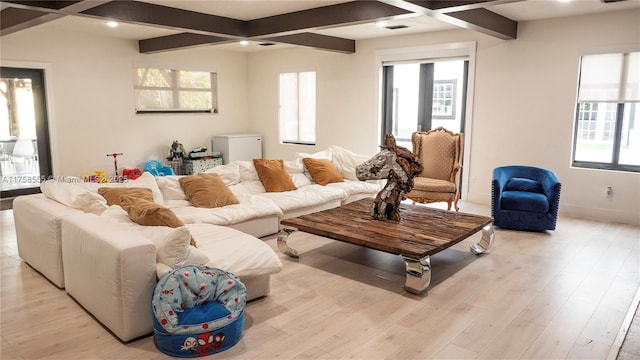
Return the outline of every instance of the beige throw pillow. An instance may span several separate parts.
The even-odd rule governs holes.
[[[220,207],[233,204],[238,204],[239,202],[227,185],[223,181],[218,174],[212,173],[203,173],[195,175],[187,176],[179,178],[180,184],[189,201],[196,207],[203,208],[211,208]]]
[[[295,190],[297,189],[286,169],[285,169],[283,160],[253,159],[254,166],[261,182],[267,192],[281,192]]]
[[[125,195],[120,198],[120,205],[128,214],[130,219],[140,225],[149,226],[167,226],[172,228],[176,228],[184,226],[184,224],[171,210],[151,201],[135,197]],[[196,246],[195,240],[191,237],[191,245]]]
[[[115,205],[120,205],[121,201],[120,200],[121,196],[129,196],[143,199],[151,201],[154,201],[152,190],[147,188],[138,188],[134,187],[128,188],[102,187],[98,189],[98,193],[105,198],[108,206]]]
[[[342,176],[336,167],[331,160],[325,159],[303,158],[303,162],[305,166],[311,175],[314,182],[320,185],[325,185],[331,183],[342,182],[343,180]]]

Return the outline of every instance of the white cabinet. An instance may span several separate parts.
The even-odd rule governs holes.
[[[258,134],[227,134],[223,135],[217,135],[212,138],[212,151],[222,153],[223,164],[227,164],[237,160],[251,161],[255,158],[262,158],[262,136]]]

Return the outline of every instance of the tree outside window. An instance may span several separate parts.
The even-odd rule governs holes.
[[[218,113],[217,100],[217,77],[216,73],[196,71],[177,70],[154,68],[135,68],[134,73],[134,86],[137,114],[147,113],[199,112]]]

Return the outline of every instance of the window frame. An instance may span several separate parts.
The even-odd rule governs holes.
[[[317,142],[317,72],[314,70],[308,70],[306,71],[289,71],[279,73],[278,82],[278,110],[279,130],[280,144],[296,145],[315,146]],[[285,128],[289,123],[284,117],[285,112],[283,101],[283,76],[295,74],[296,80],[296,94],[295,111],[296,115],[295,122],[297,125],[297,139],[287,139],[285,136]],[[301,140],[302,130],[302,125],[308,122],[301,122],[301,114],[304,110],[301,105],[302,92],[306,89],[301,89],[300,84],[301,74],[313,73],[314,85],[312,89],[305,90],[312,90],[313,103],[313,107],[312,111],[307,112],[307,116],[312,113],[313,119],[313,140],[309,141]]]
[[[147,114],[164,114],[187,113],[215,114],[219,113],[217,95],[217,72],[201,71],[181,69],[172,69],[164,67],[152,67],[138,66],[133,69],[134,73],[134,85],[135,113],[140,115]],[[138,90],[165,91],[170,91],[174,106],[170,108],[146,109],[138,109]],[[163,71],[170,71],[171,75],[171,83],[169,87],[137,85],[137,71],[140,69],[157,69]],[[180,108],[180,97],[182,92],[206,92],[211,93],[211,107],[206,109],[192,108]],[[179,76],[180,72],[209,73],[210,77],[210,87],[204,88],[180,87]],[[174,107],[177,103],[179,107]]]
[[[582,168],[615,171],[640,172],[640,165],[619,164],[620,156],[622,149],[622,135],[626,109],[631,112],[630,116],[631,118],[635,112],[640,111],[640,102],[621,99],[614,101],[581,101],[579,96],[582,79],[582,68],[583,58],[590,55],[609,54],[622,54],[626,55],[630,53],[638,52],[640,49],[628,49],[620,51],[610,51],[603,53],[596,53],[582,54],[580,58],[580,64],[578,78],[578,85],[574,120],[571,162],[572,168]],[[602,120],[603,132],[603,138],[605,133],[609,133],[608,140],[613,140],[611,147],[611,161],[607,162],[598,161],[576,160],[576,155],[579,141],[585,139],[583,135],[585,130],[597,132],[595,129],[585,129],[582,121],[592,121],[591,117],[588,119],[582,119],[581,104],[589,105],[589,112],[593,113],[594,106],[605,113]],[[611,109],[610,104],[614,104],[615,114],[613,118],[613,129],[607,128],[609,125]],[[628,69],[628,64],[625,60],[622,70],[623,77],[626,73]],[[622,80],[619,86],[619,90],[626,85]],[[635,126],[640,132],[640,126],[636,125]],[[596,129],[598,124],[596,119]]]

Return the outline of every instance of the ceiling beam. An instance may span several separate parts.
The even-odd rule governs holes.
[[[355,53],[355,41],[331,36],[310,33],[310,31],[378,21],[424,15],[461,27],[504,39],[514,39],[517,34],[517,22],[487,10],[487,6],[523,0],[359,0],[246,21],[132,0],[88,0],[46,1],[15,0],[0,2],[7,8],[0,13],[2,35],[13,32],[67,15],[76,15],[116,20],[120,22],[159,27],[175,30],[182,33],[139,41],[139,52],[148,53],[235,41],[243,39],[272,41],[347,53]]]
[[[355,53],[355,41],[331,36],[308,33],[310,29],[323,29],[373,21],[375,20],[411,16],[416,16],[409,11],[375,1],[355,1],[257,19],[243,22],[244,30],[241,37],[238,33],[215,34],[219,36],[233,35],[233,39],[261,40],[291,44],[344,53]],[[208,42],[207,38],[199,37],[190,31],[189,33],[183,33],[178,37],[169,36],[143,40],[139,42],[140,52],[146,52],[150,43],[155,44],[149,48],[154,52],[183,48],[182,43],[189,47],[191,43]],[[96,10],[91,10],[91,14],[96,14]],[[164,22],[165,27],[170,25]],[[191,35],[194,39],[188,39]]]
[[[187,31],[191,33],[197,33],[207,35],[225,36],[234,38],[243,38],[245,33],[245,21],[220,16],[212,15],[154,4],[135,1],[112,1],[102,5],[83,11],[82,14],[92,16],[111,19],[127,23],[157,26],[177,30]]]
[[[296,32],[330,28],[401,17],[417,16],[409,11],[376,1],[354,1],[315,8],[278,15],[247,21],[247,37],[257,37],[292,34]]]
[[[181,33],[177,34],[153,38],[141,40],[139,42],[139,53],[155,53],[164,51],[191,48],[201,46],[227,43],[235,41],[235,40],[225,37],[188,33]]]
[[[40,11],[10,7],[0,11],[0,36],[4,36],[44,23],[57,19],[64,16],[59,14],[42,12]]]
[[[4,0],[0,2],[4,6],[15,8],[19,8],[45,12],[51,12],[68,15],[77,14],[83,11],[103,4],[112,1],[110,0],[86,0],[64,1],[48,1],[42,0],[38,1],[24,0]]]
[[[492,0],[447,1],[411,0],[378,0],[391,5],[396,6],[420,15],[429,16],[441,21],[467,29],[472,30],[499,38],[504,40],[517,38],[517,22],[486,9],[486,6],[523,0],[490,1]]]
[[[85,0],[83,1],[2,1],[1,4],[7,7],[0,12],[0,36],[6,35],[61,18],[66,15],[77,13],[106,2],[107,1],[95,1]]]
[[[297,34],[292,34],[266,38],[262,40],[296,45],[318,49],[350,54],[355,52],[355,40],[346,39],[342,38],[312,33],[295,33]]]
[[[441,20],[467,29],[472,30],[499,38],[503,40],[516,39],[518,23],[510,19],[490,11],[484,8],[475,9],[449,13],[443,16],[451,18]]]

